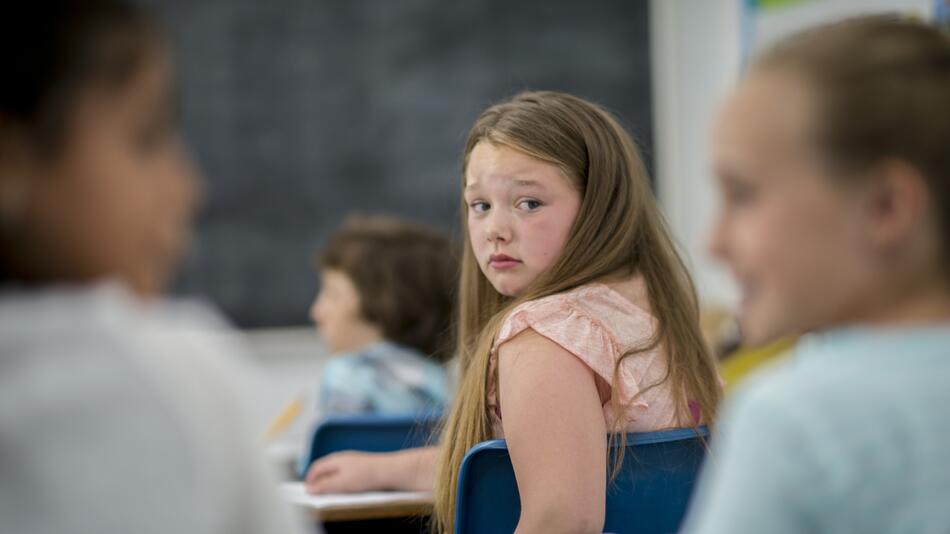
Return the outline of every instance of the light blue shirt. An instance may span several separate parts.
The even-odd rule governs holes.
[[[447,374],[444,367],[434,360],[413,349],[385,341],[371,345],[354,352],[334,357],[325,367],[322,376],[320,396],[320,412],[322,416],[362,414],[391,415],[410,415],[442,411],[449,398]]]
[[[727,406],[684,530],[690,534],[735,533],[775,534],[798,533],[950,533],[950,325],[930,328],[852,329],[820,334],[804,339],[791,360],[749,381]]]

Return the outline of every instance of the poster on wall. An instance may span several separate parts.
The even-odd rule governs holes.
[[[939,27],[946,33],[950,34],[950,0],[935,0],[934,13],[934,18]]]
[[[743,64],[753,55],[777,40],[807,27],[861,15],[891,13],[928,20],[936,20],[942,27],[947,28],[950,0],[744,0],[741,12],[741,39]]]

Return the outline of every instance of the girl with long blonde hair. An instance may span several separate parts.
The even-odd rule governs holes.
[[[656,205],[641,158],[631,138],[606,110],[579,98],[556,92],[525,92],[489,108],[474,122],[463,155],[462,211],[466,242],[461,269],[458,352],[463,373],[460,387],[442,433],[439,451],[403,452],[390,457],[391,477],[373,480],[375,487],[423,489],[435,482],[434,528],[446,532],[453,527],[459,465],[466,452],[480,440],[506,438],[521,496],[522,514],[517,532],[600,532],[604,520],[608,435],[692,426],[713,420],[721,391],[716,371],[700,333],[698,307],[694,289]],[[346,486],[359,475],[388,468],[351,454],[315,464],[307,480],[315,491],[368,488]]]

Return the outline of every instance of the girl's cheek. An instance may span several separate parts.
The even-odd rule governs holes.
[[[470,217],[469,216],[468,223],[468,232],[470,237],[470,241],[474,249],[476,244],[480,242],[481,230],[480,225],[477,221]]]
[[[560,253],[564,246],[564,241],[563,236],[555,234],[556,229],[552,228],[539,228],[537,232],[533,232],[535,246],[533,248],[538,258],[548,262],[556,258]]]

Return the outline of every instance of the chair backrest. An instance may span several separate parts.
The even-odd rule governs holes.
[[[705,454],[708,430],[701,426],[698,433],[692,429],[680,429],[647,433],[632,433],[627,435],[622,469],[613,481],[608,483],[604,531],[616,533],[661,534],[677,532],[687,509],[694,485]],[[502,439],[478,443],[465,456],[460,468],[455,534],[509,533],[514,531],[520,515],[520,497],[506,444]]]
[[[346,450],[354,450],[370,452],[387,452],[426,445],[437,430],[441,415],[437,413],[429,413],[421,415],[403,416],[369,415],[335,416],[324,419],[316,428],[311,442],[308,465],[317,459],[331,453]]]

